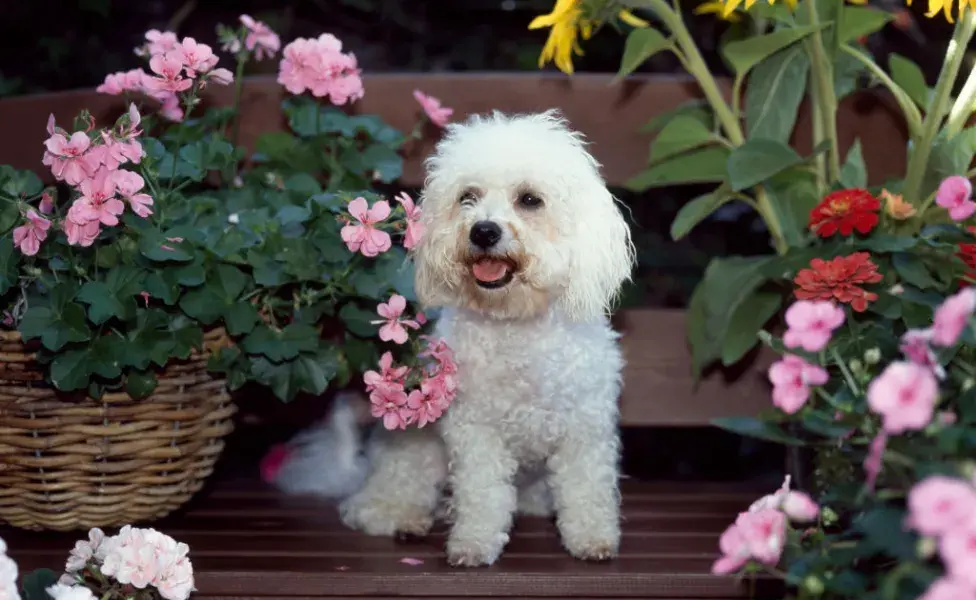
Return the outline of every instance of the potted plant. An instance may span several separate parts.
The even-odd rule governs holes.
[[[412,296],[412,271],[391,233],[409,248],[416,239],[419,210],[407,194],[398,194],[394,209],[375,186],[388,186],[399,177],[405,136],[373,116],[353,116],[338,109],[364,95],[355,58],[331,35],[295,40],[284,48],[277,79],[294,95],[281,106],[291,132],[264,135],[252,156],[237,144],[242,75],[248,61],[272,58],[281,48],[277,34],[244,14],[238,28],[218,27],[219,42],[236,59],[235,74],[220,66],[211,46],[167,32],[149,31],[139,53],[150,68],[110,74],[97,91],[119,96],[122,116],[107,128],[84,112],[65,130],[52,115],[43,159],[58,185],[47,187],[32,173],[0,168],[0,308],[3,312],[0,419],[10,451],[2,455],[0,519],[20,527],[66,529],[116,525],[159,518],[185,502],[211,472],[235,411],[225,385],[263,384],[286,402],[300,393],[320,394],[331,384],[343,386],[374,366],[385,349],[409,362],[420,348],[380,332],[376,320],[399,324]],[[235,84],[233,107],[207,107],[208,87]],[[451,113],[418,92],[426,120],[443,124]],[[380,302],[400,312],[376,313]]]
[[[734,364],[760,341],[784,356],[769,369],[773,407],[756,418],[723,419],[716,424],[730,430],[811,450],[817,501],[785,484],[782,489],[748,506],[721,538],[716,574],[762,571],[784,580],[797,598],[971,598],[976,591],[972,576],[976,531],[976,488],[974,482],[973,348],[976,338],[972,215],[976,212],[970,180],[976,129],[967,128],[976,95],[976,71],[971,72],[953,99],[963,53],[976,30],[976,13],[962,6],[937,84],[930,90],[915,65],[892,55],[890,76],[864,51],[862,39],[892,19],[885,11],[835,0],[806,0],[796,3],[707,2],[696,9],[739,21],[724,43],[722,54],[734,78],[729,99],[703,61],[677,7],[660,0],[628,0],[621,3],[558,2],[552,14],[535,25],[551,25],[553,51],[570,57],[576,37],[630,9],[649,21],[631,23],[621,67],[624,76],[657,51],[674,52],[701,87],[705,100],[649,125],[657,132],[647,169],[630,182],[635,189],[691,182],[714,182],[715,189],[684,206],[671,227],[676,239],[728,202],[741,202],[755,210],[769,230],[774,254],[713,259],[691,301],[688,330],[696,373],[716,362]],[[904,115],[910,140],[905,178],[871,187],[858,142],[843,155],[837,141],[836,104],[855,90],[864,75],[884,86]],[[814,147],[805,157],[790,146],[800,103],[808,95],[811,104]],[[956,16],[952,6],[929,4],[930,15]]]

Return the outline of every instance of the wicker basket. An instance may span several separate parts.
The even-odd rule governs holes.
[[[222,329],[205,334],[203,352],[195,352],[188,360],[171,362],[158,376],[158,386],[150,397],[136,402],[123,393],[107,393],[100,399],[65,400],[43,383],[43,375],[33,353],[23,344],[17,332],[0,331],[0,521],[20,528],[66,531],[149,521],[163,517],[186,502],[204,484],[224,446],[223,438],[232,430],[231,416],[236,412],[223,380],[212,377],[206,369],[208,355],[216,348],[231,343]]]

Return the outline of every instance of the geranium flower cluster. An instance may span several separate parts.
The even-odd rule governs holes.
[[[921,480],[910,490],[907,501],[909,510],[908,525],[922,535],[936,542],[936,549],[946,569],[946,574],[931,584],[921,600],[937,600],[947,598],[976,598],[976,490],[972,482],[942,475],[934,475]]]
[[[283,58],[279,65],[278,81],[292,94],[300,94],[308,91],[317,98],[327,97],[332,104],[341,105],[360,99],[365,94],[355,54],[342,52],[342,41],[330,34],[322,34],[317,39],[299,38],[286,45],[282,53]]]
[[[819,513],[819,506],[805,493],[789,489],[791,477],[787,476],[781,488],[775,493],[762,497],[751,505],[747,511],[739,514],[734,523],[725,530],[719,540],[721,556],[712,566],[712,574],[723,575],[736,572],[752,559],[770,567],[776,565],[780,560],[787,538],[787,532],[790,522],[803,523],[815,520]]]
[[[414,353],[421,361],[415,366],[395,365],[392,352],[385,352],[380,359],[378,371],[367,371],[363,378],[370,399],[372,416],[382,420],[386,429],[402,429],[414,424],[421,428],[439,419],[455,398],[457,386],[457,367],[451,350],[444,341],[420,335],[421,346],[416,347]],[[365,198],[357,197],[348,204],[348,215],[341,217],[346,223],[339,233],[350,251],[372,259],[392,247],[391,235],[380,227],[389,220],[392,212],[389,202],[380,199],[371,206]],[[421,312],[413,318],[406,317],[407,301],[402,295],[393,294],[387,302],[378,304],[377,312],[380,318],[372,322],[379,326],[378,335],[382,341],[402,345],[410,340],[409,330],[420,330],[427,321]],[[420,208],[407,193],[400,193],[395,197],[403,210],[404,229],[403,246],[411,250],[419,243],[423,230]],[[401,226],[398,221],[393,227]]]
[[[0,538],[0,600],[20,600],[19,592],[17,587],[18,569],[16,564],[6,553],[7,549],[6,544],[2,538]]]
[[[117,226],[127,204],[137,216],[144,218],[152,214],[153,198],[142,191],[146,182],[138,173],[120,168],[127,163],[139,164],[145,153],[138,139],[141,134],[139,112],[133,104],[112,130],[101,130],[89,135],[94,128],[94,120],[90,118],[88,130],[70,133],[57,127],[52,114],[46,127],[50,137],[46,140],[42,163],[50,167],[55,178],[73,187],[77,194],[60,224],[70,245],[91,246],[104,226]],[[49,193],[44,192],[37,208],[27,206],[24,211],[25,222],[13,230],[13,241],[22,253],[29,256],[36,255],[50,231],[55,206]]]
[[[218,25],[218,34],[222,43],[222,49],[235,54],[241,52],[242,48],[253,55],[258,61],[268,58],[272,58],[277,54],[281,47],[280,37],[266,24],[246,14],[241,14],[238,19],[243,26],[243,31],[228,29]]]
[[[154,529],[136,528],[126,525],[116,535],[107,538],[99,528],[90,529],[88,540],[78,541],[68,557],[65,571],[58,583],[47,590],[54,600],[90,600],[107,597],[106,593],[115,590],[123,592],[119,597],[130,597],[135,590],[156,591],[164,600],[186,600],[194,589],[193,569],[188,555],[189,547]]]
[[[112,95],[128,93],[141,93],[162,103],[160,114],[167,119],[178,122],[185,118],[179,95],[201,89],[209,83],[224,85],[233,82],[233,75],[227,68],[216,68],[219,59],[209,45],[197,42],[194,38],[187,37],[180,40],[174,32],[161,32],[154,29],[145,33],[146,45],[136,49],[136,55],[149,59],[150,74],[140,68],[109,74],[96,91]]]

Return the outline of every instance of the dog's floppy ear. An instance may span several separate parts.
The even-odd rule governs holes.
[[[584,183],[574,190],[574,205],[580,208],[574,227],[574,232],[569,241],[570,265],[567,288],[559,299],[560,309],[574,321],[588,321],[609,313],[623,283],[630,279],[635,259],[635,252],[631,239],[630,230],[614,198],[594,169],[593,176],[584,178]]]

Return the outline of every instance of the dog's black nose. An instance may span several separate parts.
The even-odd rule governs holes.
[[[488,249],[495,245],[502,237],[502,231],[499,225],[491,221],[478,221],[471,227],[469,238],[472,243],[482,249]]]

